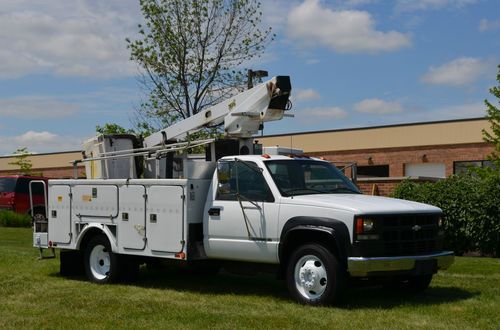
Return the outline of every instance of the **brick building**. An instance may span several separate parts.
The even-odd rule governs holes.
[[[298,133],[260,137],[256,139],[265,146],[276,146],[302,149],[306,154],[323,157],[336,163],[356,163],[358,172],[358,184],[365,193],[377,192],[382,195],[390,193],[396,184],[405,179],[420,181],[434,181],[465,170],[470,166],[488,166],[487,157],[494,148],[482,140],[482,129],[489,129],[489,122],[484,118],[469,119],[406,124]],[[71,162],[76,159],[81,159],[81,151],[66,152],[34,155],[29,158],[32,162],[34,172],[53,178],[73,178],[74,172]],[[0,157],[0,175],[16,173],[16,168],[8,164],[14,160],[12,157]],[[78,177],[84,177],[84,169],[81,163],[77,170]]]
[[[27,159],[31,161],[33,173],[51,178],[74,178],[74,169],[72,163],[74,160],[83,158],[82,157],[81,151],[70,151],[66,152],[37,154],[30,155]],[[19,174],[19,169],[15,166],[8,164],[15,161],[15,157],[9,156],[2,156],[0,159],[0,175]],[[77,175],[80,177],[84,177],[85,170],[81,162],[77,168]]]
[[[392,191],[395,185],[405,179],[420,181],[434,181],[464,171],[470,166],[487,166],[486,156],[493,151],[493,147],[482,140],[482,129],[489,129],[489,122],[484,118],[469,119],[418,123],[334,130],[265,136],[258,139],[265,146],[276,146],[302,149],[305,153],[310,155],[321,156],[336,163],[356,162],[358,171],[358,184],[365,193],[370,193],[378,191],[381,195],[386,195]]]

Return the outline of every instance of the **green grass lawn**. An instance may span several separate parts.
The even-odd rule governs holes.
[[[461,328],[500,328],[500,259],[459,257],[451,268],[436,275],[429,289],[424,294],[416,295],[385,291],[380,288],[351,289],[347,292],[344,304],[339,307],[317,308],[298,305],[289,299],[284,282],[276,280],[271,276],[242,277],[223,274],[207,278],[181,275],[166,271],[150,271],[142,268],[138,283],[126,285],[98,285],[89,283],[82,277],[61,277],[58,272],[59,264],[57,259],[37,260],[38,251],[31,247],[31,230],[24,228],[0,228],[0,329],[23,328],[51,329],[94,328],[227,328],[304,328],[308,329],[323,328],[439,328],[444,329]]]

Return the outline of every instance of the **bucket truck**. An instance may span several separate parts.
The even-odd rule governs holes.
[[[291,295],[298,303],[321,305],[337,302],[349,278],[381,280],[412,291],[425,290],[438,270],[448,268],[453,262],[453,252],[442,250],[441,209],[429,205],[389,198],[363,195],[356,186],[334,166],[325,160],[294,154],[286,155],[263,151],[260,145],[253,143],[252,136],[260,130],[264,122],[282,119],[290,107],[291,84],[288,76],[277,76],[268,81],[149,136],[141,143],[131,136],[100,136],[85,142],[84,157],[87,179],[48,180],[48,224],[34,224],[33,245],[40,249],[61,249],[61,274],[71,274],[82,270],[91,282],[102,283],[114,282],[138,273],[140,263],[166,259],[184,265],[220,266],[246,271],[272,271],[286,281]],[[222,124],[227,140],[182,141],[187,135],[202,128]],[[205,144],[207,152],[204,158],[188,155],[184,150]]]

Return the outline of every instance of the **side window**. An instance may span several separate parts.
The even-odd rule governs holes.
[[[28,194],[29,192],[29,180],[25,178],[19,178],[17,181],[16,189],[16,193],[24,194]]]
[[[218,163],[218,187],[216,197],[217,200],[237,200],[237,194],[239,194],[242,200],[247,200],[261,202],[274,202],[274,198],[260,170],[256,164],[252,162],[234,161],[222,161]]]

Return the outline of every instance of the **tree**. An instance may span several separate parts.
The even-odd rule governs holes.
[[[485,103],[487,107],[488,120],[489,120],[491,127],[491,132],[484,130],[482,131],[483,135],[483,138],[485,141],[493,144],[495,149],[488,158],[495,164],[497,169],[500,169],[500,109],[498,108],[492,103],[485,99]],[[498,65],[498,69],[497,80],[499,85],[493,87],[489,89],[490,93],[498,99],[498,102],[500,105],[500,65]]]
[[[102,134],[134,134],[133,130],[129,129],[128,130],[117,124],[111,123],[107,123],[102,126],[98,125],[96,125],[96,132]]]
[[[27,158],[32,154],[28,152],[26,147],[22,147],[24,148],[18,148],[13,154],[15,158],[15,161],[8,163],[9,165],[18,166],[22,174],[31,175],[32,173],[32,164],[30,159]]]
[[[157,130],[170,125],[179,120],[187,118],[233,95],[243,86],[243,71],[241,66],[246,62],[262,54],[266,44],[274,38],[270,28],[261,29],[261,4],[255,0],[139,0],[146,25],[139,25],[139,39],[135,40],[126,39],[131,53],[131,60],[135,60],[142,69],[140,80],[148,92],[148,100],[142,103],[136,112],[135,126],[146,135]]]

